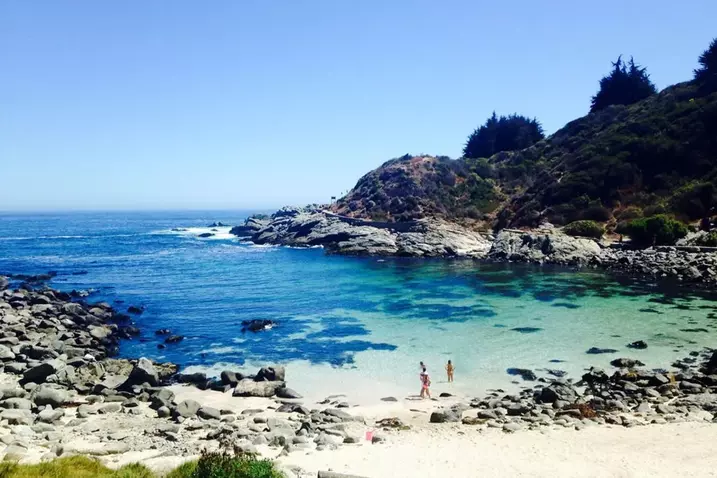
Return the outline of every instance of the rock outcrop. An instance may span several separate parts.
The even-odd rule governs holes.
[[[505,260],[519,262],[548,263],[566,265],[587,265],[601,255],[602,251],[600,247],[594,240],[583,238],[572,237],[553,230],[542,231],[538,230],[529,232],[505,229],[498,233],[487,256],[489,260]]]
[[[268,222],[248,219],[244,226],[233,228],[232,233],[240,237],[249,238],[256,244],[269,244],[302,247],[322,246],[330,253],[354,255],[434,257],[483,257],[490,248],[490,241],[480,234],[458,225],[443,221],[429,219],[400,223],[382,223],[343,217],[315,208],[284,208],[275,213]]]

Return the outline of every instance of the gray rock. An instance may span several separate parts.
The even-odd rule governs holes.
[[[160,382],[158,373],[151,361],[148,359],[143,357],[138,360],[136,365],[135,365],[126,381],[121,387],[123,389],[127,389],[134,385],[139,385],[146,383],[152,386],[158,386]]]
[[[281,381],[256,381],[249,379],[242,379],[237,385],[233,392],[233,396],[249,397],[273,397],[278,389],[285,387],[285,383]]]
[[[276,396],[280,398],[289,399],[300,399],[304,397],[298,393],[290,388],[283,387],[276,390]]]
[[[42,383],[51,375],[55,374],[63,365],[62,363],[56,360],[49,360],[38,365],[28,369],[23,374],[23,383],[31,382],[38,383]]]
[[[506,432],[512,433],[518,431],[522,429],[522,426],[519,424],[514,422],[510,422],[503,425],[502,429]]]
[[[203,407],[197,410],[197,414],[200,418],[207,419],[214,419],[219,420],[222,418],[221,414],[219,410],[211,407]]]
[[[0,360],[7,362],[7,361],[14,360],[15,358],[15,354],[8,347],[4,345],[0,345]]]
[[[69,401],[70,397],[68,392],[64,389],[54,387],[50,385],[42,384],[33,391],[32,395],[35,405],[50,405],[55,408],[59,407]]]
[[[9,398],[4,400],[0,403],[0,407],[8,409],[16,409],[29,410],[32,408],[32,404],[29,399],[21,398],[18,397],[14,398]]]
[[[98,409],[98,413],[103,414],[113,413],[121,411],[122,408],[120,404],[116,402],[112,402],[114,403],[110,403],[103,406]]]
[[[0,420],[6,420],[11,425],[31,425],[33,421],[32,416],[29,410],[21,409],[8,409],[0,412]]]
[[[174,415],[187,418],[195,416],[201,407],[199,403],[194,400],[184,400],[178,404],[174,411]]]
[[[264,367],[260,369],[255,378],[256,381],[266,381],[273,382],[277,381],[281,382],[285,381],[285,368],[282,366],[273,366],[269,367]]]
[[[58,420],[64,416],[64,410],[54,410],[49,404],[45,409],[38,413],[38,420],[45,423],[52,423]]]
[[[430,423],[437,423],[460,422],[460,415],[452,410],[441,410],[432,412],[430,419]]]

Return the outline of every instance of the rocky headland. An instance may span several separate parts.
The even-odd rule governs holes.
[[[532,230],[504,229],[498,232],[476,231],[462,225],[441,219],[429,218],[399,223],[371,221],[340,216],[320,207],[295,208],[285,207],[266,219],[248,218],[243,225],[234,227],[230,232],[240,238],[255,243],[299,247],[323,247],[329,253],[352,255],[418,257],[466,258],[496,262],[522,262],[580,267],[591,267],[663,279],[671,279],[710,286],[717,282],[717,255],[715,248],[688,246],[661,246],[642,249],[630,248],[629,244],[567,235],[560,229],[548,225]]]

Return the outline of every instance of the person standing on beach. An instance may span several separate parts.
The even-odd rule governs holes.
[[[445,368],[447,373],[448,383],[453,382],[454,372],[455,369],[450,359],[448,361]]]
[[[430,390],[431,380],[424,366],[420,375],[420,378],[422,386],[420,396],[422,399],[427,397],[431,400]]]

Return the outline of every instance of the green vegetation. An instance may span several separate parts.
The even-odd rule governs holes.
[[[72,456],[34,465],[19,465],[10,461],[0,462],[0,478],[155,478],[154,474],[148,469],[142,465],[136,464],[130,464],[116,470],[112,470],[104,466],[97,460],[82,456]]]
[[[563,229],[563,233],[573,236],[579,236],[600,239],[604,233],[604,227],[592,220],[579,220],[566,225]]]
[[[617,232],[629,235],[633,243],[639,246],[668,245],[674,245],[677,240],[686,236],[688,231],[684,224],[665,215],[657,215],[646,218],[635,219],[627,223],[620,224],[617,229]]]
[[[536,119],[532,119],[516,114],[497,117],[495,111],[490,118],[470,135],[463,149],[463,155],[467,158],[488,158],[499,152],[518,150],[529,147],[544,138],[544,133],[541,125]]]
[[[624,64],[620,58],[598,94],[596,111],[569,123],[549,137],[533,143],[536,138],[526,134],[530,147],[497,145],[499,124],[507,132],[520,130],[520,124],[529,131],[531,120],[521,117],[491,118],[471,136],[462,159],[407,155],[390,161],[360,179],[355,188],[333,205],[334,211],[353,216],[385,221],[399,221],[434,216],[455,220],[477,221],[497,229],[504,227],[533,227],[545,220],[560,226],[584,219],[614,225],[664,213],[686,223],[700,221],[707,230],[710,218],[717,215],[717,90],[705,93],[704,87],[715,70],[716,45],[714,41],[700,59],[703,73],[696,73],[697,80],[672,86],[656,94],[645,70],[631,61]],[[630,91],[615,93],[615,84]],[[486,158],[487,150],[499,152]]]
[[[694,245],[700,246],[713,247],[717,247],[717,231],[713,231],[697,239],[694,243]]]
[[[613,65],[613,69],[610,74],[604,77],[600,81],[600,88],[598,92],[592,99],[591,108],[591,112],[599,111],[613,105],[628,105],[633,104],[650,96],[657,93],[656,87],[651,81],[645,69],[635,64],[634,59],[631,58],[629,63],[623,63],[621,55]]]
[[[707,50],[700,56],[699,61],[701,67],[695,70],[695,80],[700,86],[702,91],[707,92],[707,93],[717,91],[717,37],[711,43]]]
[[[146,467],[139,464],[130,464],[116,470],[112,470],[104,466],[97,460],[82,456],[72,456],[34,465],[19,465],[10,461],[0,462],[0,478],[160,478]],[[252,455],[234,455],[215,453],[205,453],[196,461],[186,463],[167,474],[164,478],[283,478],[282,474],[276,470],[272,462],[258,459]]]

